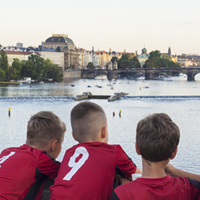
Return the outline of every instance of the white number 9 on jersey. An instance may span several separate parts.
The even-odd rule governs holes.
[[[66,175],[63,179],[64,180],[65,180],[69,181],[74,175],[81,167],[85,162],[88,159],[89,155],[89,154],[86,148],[84,147],[78,147],[75,151],[74,155],[70,158],[68,165],[68,166],[72,168],[71,169]],[[76,158],[78,158],[81,154],[83,155],[78,162],[75,162]]]

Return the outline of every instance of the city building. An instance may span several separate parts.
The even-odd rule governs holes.
[[[139,62],[141,66],[142,68],[143,66],[148,58],[149,58],[149,54],[147,53],[147,49],[145,48],[142,49],[142,54],[138,56],[137,57]]]
[[[42,51],[38,51],[39,54],[40,52],[41,57],[46,60],[47,59],[51,60],[52,63],[56,65],[58,65],[58,67],[64,68],[64,52],[58,52],[54,49],[46,49],[46,48]]]
[[[64,67],[65,69],[69,68],[74,69],[78,69],[79,67],[79,51],[75,46],[74,42],[67,36],[69,35],[61,34],[53,34],[52,36],[46,39],[43,45],[43,47],[47,48],[51,48],[55,49],[59,52],[64,52]]]
[[[13,61],[15,60],[13,59],[19,59],[20,61],[24,60],[28,60],[29,56],[33,55],[32,54],[36,55],[34,54],[40,55],[36,52],[29,52],[13,51],[7,51],[6,49],[5,53],[6,52],[8,60],[8,64],[11,66]]]

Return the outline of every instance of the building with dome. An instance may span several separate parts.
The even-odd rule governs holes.
[[[143,66],[148,58],[149,58],[149,54],[147,53],[147,49],[145,48],[142,49],[142,54],[138,56],[137,57],[139,62],[141,66],[142,68]]]
[[[65,69],[69,68],[76,69],[79,67],[79,53],[78,49],[76,49],[75,45],[72,39],[69,38],[68,35],[62,34],[52,34],[52,36],[46,39],[43,45],[44,48],[49,49],[56,49],[57,52],[63,52],[64,54],[64,67]]]

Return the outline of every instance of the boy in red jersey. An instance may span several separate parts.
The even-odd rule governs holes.
[[[199,189],[199,183],[184,177],[175,178],[165,175],[165,168],[169,161],[169,160],[174,158],[177,152],[177,146],[179,142],[180,132],[178,127],[171,119],[167,114],[162,113],[158,113],[149,116],[143,119],[139,122],[137,126],[136,143],[136,152],[142,156],[143,173],[141,178],[137,178],[136,180],[121,186],[117,187],[112,194],[111,200],[147,200],[161,200],[165,199],[174,200],[185,200],[198,199],[200,193]]]
[[[103,109],[98,105],[94,103],[85,101],[80,103],[73,108],[71,112],[71,122],[74,139],[80,143],[67,150],[64,157],[57,177],[55,180],[54,185],[50,187],[51,193],[51,200],[61,200],[65,199],[82,200],[109,200],[112,192],[113,183],[115,176],[115,170],[117,166],[126,178],[130,178],[132,174],[141,172],[124,152],[120,145],[111,145],[107,144],[108,140],[107,123],[106,115]]]
[[[27,131],[27,137],[26,144],[19,147],[8,148],[2,151],[0,155],[0,199],[7,199],[18,200],[25,199],[29,200],[34,199],[40,199],[42,194],[41,188],[46,178],[54,179],[57,175],[58,170],[60,166],[60,163],[55,161],[61,150],[63,140],[66,129],[65,123],[61,121],[58,116],[48,111],[42,111],[32,116],[28,122]]]

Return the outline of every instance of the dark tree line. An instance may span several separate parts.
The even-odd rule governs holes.
[[[21,60],[14,58],[11,66],[8,65],[8,60],[6,52],[3,50],[1,50],[0,55],[0,81],[20,80],[24,77],[30,77],[34,80],[39,81],[46,81],[49,79],[53,79],[53,81],[58,81],[62,80],[63,76],[63,72],[62,71],[58,66],[54,64],[48,59],[44,59],[37,55],[33,55],[29,56],[28,60],[19,61]]]

